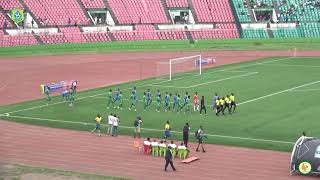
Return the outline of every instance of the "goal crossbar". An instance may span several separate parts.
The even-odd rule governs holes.
[[[169,65],[170,79],[169,79],[171,82],[172,78],[172,65],[177,63],[174,62],[185,62],[180,60],[184,60],[187,61],[194,58],[199,58],[196,60],[199,60],[199,75],[203,74],[202,73],[202,70],[201,55],[196,55],[192,56],[184,57],[172,59],[169,60]]]

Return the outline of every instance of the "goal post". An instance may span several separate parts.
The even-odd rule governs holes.
[[[157,78],[164,79],[166,79],[170,81],[175,78],[188,76],[201,75],[202,71],[202,56],[200,55],[196,55],[192,56],[171,59],[169,61],[163,62],[159,62],[157,65]]]

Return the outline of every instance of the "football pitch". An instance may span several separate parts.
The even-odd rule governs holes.
[[[320,63],[319,58],[313,57],[279,57],[277,58],[267,58],[249,62],[228,65],[204,69],[201,76],[189,76],[180,74],[171,81],[155,78],[116,85],[77,93],[75,107],[69,107],[67,102],[62,102],[60,96],[53,97],[52,101],[47,107],[45,99],[31,101],[0,107],[0,118],[7,120],[45,126],[88,131],[94,129],[94,118],[98,113],[104,117],[103,124],[107,124],[106,116],[114,112],[121,118],[119,133],[123,135],[133,135],[133,122],[137,116],[141,116],[143,121],[142,137],[163,138],[164,124],[168,119],[172,125],[173,139],[181,139],[182,126],[188,121],[191,126],[191,141],[196,139],[192,136],[201,124],[207,135],[206,143],[240,146],[285,151],[290,151],[296,139],[300,136],[302,131],[306,131],[309,136],[318,136],[320,132],[318,118],[320,91]],[[133,86],[137,87],[138,97],[141,101],[143,92],[150,88],[154,98],[158,89],[160,90],[163,98],[166,91],[179,94],[182,98],[187,91],[192,99],[194,92],[198,92],[200,96],[205,96],[207,107],[207,116],[200,116],[198,112],[193,112],[193,106],[191,114],[184,114],[184,109],[178,114],[174,109],[170,112],[164,112],[164,102],[160,113],[155,111],[155,101],[147,111],[143,111],[143,105],[140,100],[137,107],[137,112],[127,110],[130,104],[129,97]],[[217,116],[211,110],[214,92],[220,96],[224,96],[232,92],[235,94],[237,105],[236,113]],[[118,88],[122,90],[125,99],[124,108],[120,110],[106,107],[107,100],[106,95],[110,88],[114,90]],[[106,132],[106,125],[101,131]]]

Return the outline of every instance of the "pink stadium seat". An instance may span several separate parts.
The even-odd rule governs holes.
[[[4,27],[6,21],[7,27],[8,28],[13,27],[13,25],[11,23],[1,11],[0,14],[0,28],[4,28]]]
[[[82,33],[83,38],[85,41],[86,42],[107,42],[111,41],[111,40],[107,32],[85,32],[87,33]]]
[[[192,0],[199,22],[233,22],[235,21],[231,8],[230,2],[227,0]]]
[[[24,1],[36,17],[38,19],[43,21],[47,19],[48,23],[46,24],[50,26],[55,25],[68,25],[69,20],[70,18],[71,24],[88,25],[89,21],[80,7],[80,6],[76,0],[24,0]]]
[[[104,4],[103,0],[81,0],[85,8],[92,9],[98,8],[102,9],[105,8],[105,4]]]
[[[19,0],[0,0],[0,7],[1,7],[5,10],[11,10],[16,8],[23,9],[24,9],[22,5],[20,4]]]
[[[166,3],[167,7],[172,8],[187,8],[189,6],[187,0],[166,0]]]
[[[240,37],[237,29],[235,28],[229,28],[225,29],[218,28],[214,29],[210,29],[192,30],[190,31],[193,39],[195,40],[202,39],[231,39],[238,38]],[[231,27],[231,25],[226,25],[229,26]],[[225,26],[224,24],[223,26]]]
[[[0,47],[17,46],[34,45],[38,44],[37,40],[35,38],[32,34],[24,34],[12,36],[10,35],[5,35],[4,36],[3,31],[0,31],[3,33],[0,36]]]
[[[114,13],[120,24],[139,24],[164,23],[168,23],[170,22],[166,15],[164,8],[162,5],[161,0],[109,0],[109,3]]]

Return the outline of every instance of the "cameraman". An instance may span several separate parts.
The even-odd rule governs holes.
[[[199,129],[196,133],[196,137],[198,140],[198,145],[196,151],[199,152],[199,147],[201,143],[202,151],[203,152],[207,152],[204,150],[203,143],[203,138],[207,137],[204,135],[204,131],[202,126],[201,125]]]

